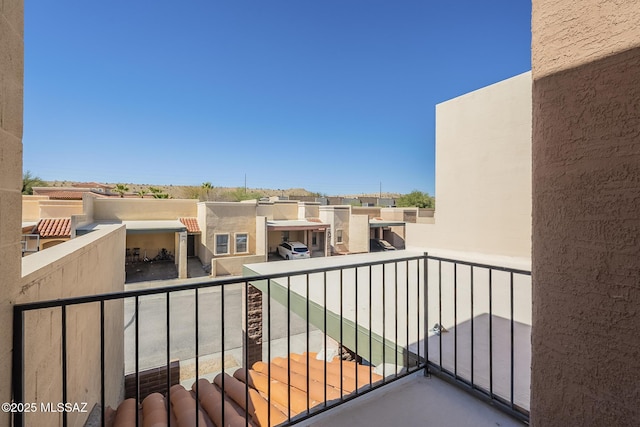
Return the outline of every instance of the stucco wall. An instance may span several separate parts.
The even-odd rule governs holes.
[[[604,1],[562,2],[547,0],[534,0],[533,5],[533,291],[532,385],[531,421],[533,426],[560,425],[572,426],[637,425],[640,418],[640,346],[638,339],[640,296],[640,142],[640,6],[637,1]]]
[[[164,248],[175,256],[178,253],[176,241],[178,233],[171,232],[169,233],[149,233],[127,234],[126,241],[126,248],[140,248],[140,260],[144,258],[146,251],[146,256],[151,259],[157,256],[163,247]],[[177,262],[177,257],[175,259]]]
[[[352,207],[352,213],[355,215],[366,215],[371,219],[378,217],[381,217],[381,208],[377,207],[359,207],[355,206],[357,207]]]
[[[19,288],[10,297],[18,303],[121,291],[124,287],[124,250],[125,230],[124,226],[114,226],[109,229],[99,230],[22,259],[23,276]],[[50,402],[62,402],[61,369],[61,309],[53,309],[27,313],[25,317],[25,339],[26,343],[24,376],[26,385],[25,398],[27,402],[45,403]],[[96,303],[67,307],[68,402],[87,402],[89,411],[100,399],[100,338],[99,305]],[[123,344],[123,302],[114,302],[105,303],[105,314],[106,370],[105,381],[106,404],[115,407],[122,397],[124,376]],[[28,414],[26,425],[56,426],[60,421],[58,414],[44,413]],[[70,425],[82,426],[88,414],[69,414]]]
[[[349,223],[349,251],[352,253],[364,253],[369,251],[369,219],[368,215],[351,215]]]
[[[37,221],[40,217],[40,211],[39,202],[42,200],[48,200],[48,197],[42,196],[22,195],[22,221]]]
[[[43,218],[66,218],[83,213],[83,206],[82,201],[70,200],[59,200],[35,199],[36,196],[22,196],[22,221],[37,221]]]
[[[204,218],[204,222],[199,224],[205,228],[202,231],[202,243],[206,248],[205,255],[216,257],[227,257],[236,255],[235,240],[235,233],[248,233],[249,237],[248,246],[248,253],[242,253],[237,255],[242,256],[256,254],[256,223],[257,207],[255,203],[207,202],[198,204],[199,216]],[[229,234],[229,255],[219,255],[215,254],[215,234]],[[206,259],[200,259],[205,263],[211,262],[211,258]]]
[[[23,1],[2,1],[0,5],[0,261],[0,273],[3,289],[0,305],[0,324],[5,326],[0,329],[0,402],[10,402],[11,357],[12,317],[12,306],[16,292],[20,285],[21,248],[20,244],[21,224],[22,155],[23,69]],[[0,425],[9,425],[9,414],[0,412]]]
[[[186,200],[176,199],[129,199],[119,198],[105,199],[93,198],[93,217],[95,221],[102,220],[170,220],[177,219],[181,217],[196,217],[197,213],[197,200],[193,199]]]
[[[213,277],[228,276],[241,276],[243,271],[244,264],[260,263],[267,262],[266,255],[250,255],[248,256],[242,256],[218,258],[214,258],[212,261],[212,267],[211,274]]]
[[[319,203],[299,202],[298,213],[298,219],[313,218],[319,218]]]
[[[638,19],[640,8],[637,0],[591,0],[575,1],[549,0],[533,0],[532,5],[532,70],[536,79],[570,69],[602,59],[612,54],[637,47]]]
[[[275,202],[272,206],[272,220],[293,220],[298,219],[298,202]]]
[[[420,224],[416,227],[407,228],[407,244],[417,246],[428,245],[445,249],[528,258],[531,254],[531,73],[525,73],[443,103],[436,106],[436,184],[437,206],[435,213],[435,224]],[[418,235],[409,234],[409,229],[419,231]]]

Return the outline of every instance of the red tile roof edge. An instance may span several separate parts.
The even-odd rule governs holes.
[[[190,233],[197,233],[201,232],[201,230],[197,221],[197,218],[193,217],[185,217],[179,219],[182,224],[183,224],[187,227],[187,231]]]
[[[70,218],[52,218],[50,219],[41,219],[36,226],[35,233],[39,234],[42,238],[55,237],[70,237],[71,233],[71,229]]]

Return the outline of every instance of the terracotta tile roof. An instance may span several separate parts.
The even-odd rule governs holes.
[[[43,192],[38,192],[38,194],[46,195],[53,200],[82,200],[83,191],[67,191],[61,190],[63,191],[49,191],[45,193]]]
[[[271,363],[257,362],[247,371],[241,367],[231,376],[225,373],[218,374],[212,382],[201,378],[198,383],[199,408],[196,404],[196,382],[190,392],[181,385],[174,385],[170,390],[170,421],[167,415],[167,400],[162,394],[154,393],[146,396],[142,402],[140,414],[140,425],[165,425],[194,426],[198,417],[200,426],[222,425],[222,407],[226,426],[257,426],[278,425],[286,422],[290,411],[292,419],[299,414],[306,414],[307,410],[325,403],[325,398],[331,402],[346,396],[358,389],[364,389],[384,378],[372,372],[373,367],[361,365],[351,361],[341,361],[338,357],[326,363],[326,384],[325,379],[325,361],[316,359],[316,353],[290,354],[288,358],[275,358]],[[107,409],[107,424],[114,427],[134,425],[137,406],[134,398],[122,402],[115,411]]]
[[[59,218],[55,219],[41,219],[38,223],[34,232],[44,238],[53,237],[70,237],[71,230],[70,223],[70,218]]]
[[[201,230],[197,221],[197,218],[193,217],[187,217],[185,218],[179,218],[180,222],[186,226],[189,233],[197,233],[201,232]]]

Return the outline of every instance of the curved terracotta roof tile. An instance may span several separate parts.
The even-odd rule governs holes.
[[[70,218],[59,218],[57,219],[41,219],[38,223],[36,227],[35,233],[39,235],[44,238],[55,237],[70,237],[71,231]]]
[[[196,233],[201,232],[201,230],[197,221],[197,218],[190,217],[186,217],[184,218],[179,218],[180,222],[186,226],[189,233]]]
[[[317,360],[315,353],[303,354],[290,354],[288,358],[274,358],[271,363],[257,362],[247,371],[243,368],[237,370],[232,377],[226,374],[219,374],[212,383],[203,378],[197,382],[198,396],[196,397],[196,382],[192,387],[192,392],[179,385],[174,385],[170,390],[171,421],[167,421],[166,398],[158,393],[151,394],[142,401],[140,413],[140,425],[157,427],[172,426],[193,426],[197,416],[201,427],[222,426],[222,410],[224,414],[224,426],[256,426],[279,425],[288,421],[287,412],[293,417],[318,405],[324,404],[325,394],[328,401],[339,399],[341,382],[345,395],[355,390],[355,372],[358,371],[358,386],[368,385],[370,372],[374,382],[383,378],[371,372],[372,367],[361,365],[351,361],[342,361],[342,378],[340,378],[340,358],[326,362],[327,383],[325,384],[325,361]],[[135,415],[138,408],[134,399],[127,399],[121,403],[116,412],[113,427],[135,425]],[[220,388],[224,377],[224,391]],[[268,400],[269,386],[271,395]],[[248,414],[248,423],[244,420]]]

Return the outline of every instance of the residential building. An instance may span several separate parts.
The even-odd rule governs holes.
[[[527,215],[519,193],[500,191],[504,168],[511,170],[512,163],[494,158],[522,148],[519,140],[507,145],[503,130],[477,139],[486,143],[482,166],[496,182],[480,176],[492,192],[485,213],[467,209],[467,216],[453,208],[465,198],[481,196],[466,193],[463,174],[456,172],[457,157],[448,157],[448,147],[440,147],[441,141],[466,141],[464,126],[438,130],[438,207],[434,224],[407,223],[407,245],[510,258],[531,256],[533,305],[531,337],[530,424],[535,426],[636,425],[640,415],[637,385],[640,381],[638,343],[640,293],[639,222],[640,141],[637,103],[640,93],[640,8],[633,2],[533,0],[532,73],[503,83],[518,92],[531,81],[531,197],[531,232],[527,234],[517,227]],[[13,317],[15,306],[29,302],[115,292],[123,288],[126,233],[124,225],[112,224],[29,257],[21,258],[20,237],[23,57],[23,3],[9,2],[0,7],[0,51],[5,59],[0,62],[0,151],[0,268],[4,289],[0,310],[0,322],[4,325],[26,323],[15,335],[10,327],[0,331],[0,401],[9,402],[21,391],[9,386],[15,370],[14,384],[29,384],[23,395],[41,402],[57,402],[66,391],[68,400],[118,405],[123,397],[124,302],[116,300],[102,300],[89,306],[69,305]],[[457,108],[464,110],[491,93],[519,111],[527,106],[496,86],[438,107],[439,121],[455,116]],[[52,425],[67,417],[71,425],[82,425],[88,414],[48,415],[41,412],[33,415],[33,425]],[[404,407],[396,420],[422,414],[424,406]],[[342,411],[329,425],[352,425],[349,415]],[[441,323],[425,338],[447,339]],[[28,349],[13,348],[13,339],[26,338]],[[12,413],[0,413],[0,422],[10,426]],[[378,422],[384,418],[373,404],[368,409]],[[505,150],[490,151],[491,141],[504,145]],[[457,339],[460,326],[452,316],[453,330]],[[333,223],[345,225],[339,209]],[[269,292],[270,278],[257,285]],[[384,326],[384,309],[374,319]],[[514,129],[524,128],[522,116],[516,120]],[[495,106],[483,104],[477,115]],[[247,304],[259,301],[247,292]],[[301,264],[286,263],[293,273]],[[514,239],[523,233],[530,244]],[[322,291],[313,296],[315,302],[322,301]],[[464,119],[473,127],[475,114]],[[252,331],[246,331],[245,342],[253,339]],[[448,176],[456,177],[454,183],[441,181]],[[12,356],[21,350],[24,360]],[[326,258],[306,262],[327,263]],[[449,136],[460,130],[461,138]],[[272,324],[266,321],[269,338]],[[130,415],[137,414],[135,401]],[[442,367],[442,355],[435,363]],[[320,313],[313,304],[311,312]],[[337,257],[339,263],[349,257]]]

